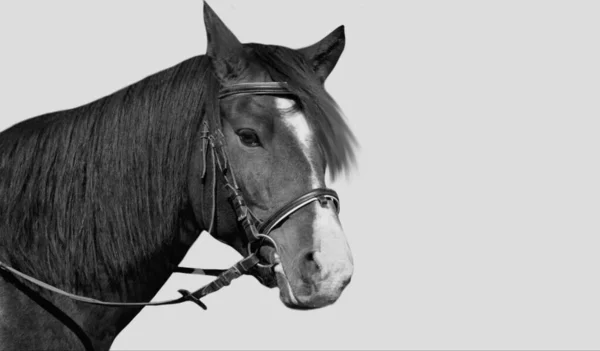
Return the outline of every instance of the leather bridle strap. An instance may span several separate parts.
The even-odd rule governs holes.
[[[312,190],[301,196],[291,201],[285,205],[260,225],[258,229],[260,233],[267,235],[280,223],[285,220],[292,214],[299,210],[303,207],[315,201],[319,201],[322,205],[326,205],[330,199],[334,202],[336,208],[336,212],[339,213],[340,207],[340,202],[337,194],[334,190],[327,188],[318,188]]]
[[[231,281],[249,272],[250,269],[260,262],[256,254],[252,254],[238,262],[232,267],[221,272],[217,278],[208,284],[193,292],[182,289],[178,290],[182,297],[168,300],[152,302],[115,302],[103,301],[70,293],[41,281],[23,273],[1,262],[0,263],[0,269],[8,272],[52,292],[65,296],[77,301],[108,307],[134,307],[155,306],[172,305],[188,301],[192,301],[201,307],[206,310],[206,306],[199,299],[220,289],[225,286],[229,285]],[[202,274],[209,274],[204,270]],[[189,272],[192,273],[200,273],[198,272]]]
[[[55,305],[18,279],[12,274],[6,270],[0,269],[0,276],[8,282],[12,284],[24,294],[68,328],[77,336],[83,345],[86,351],[94,351],[93,343],[83,329],[72,318]]]
[[[259,234],[257,229],[241,191],[236,180],[235,175],[230,166],[228,157],[224,142],[224,137],[221,129],[217,129],[209,138],[213,151],[213,159],[216,160],[216,164],[219,168],[224,181],[224,186],[228,192],[228,197],[233,207],[236,214],[236,220],[242,227],[247,237],[248,242],[253,242],[259,239]],[[214,161],[212,166],[215,167]]]
[[[262,82],[260,83],[240,83],[231,85],[221,88],[219,95],[219,99],[223,99],[235,95],[247,94],[250,95],[294,95],[289,89],[287,82]]]

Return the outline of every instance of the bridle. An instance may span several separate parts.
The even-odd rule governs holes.
[[[230,165],[228,156],[225,147],[224,137],[218,121],[213,124],[215,130],[211,134],[209,123],[205,121],[202,126],[201,137],[203,142],[202,147],[204,160],[203,164],[207,165],[206,156],[207,144],[211,145],[213,165],[212,170],[216,170],[215,163],[220,170],[224,180],[224,186],[228,191],[228,197],[232,204],[236,214],[238,223],[240,223],[245,232],[248,243],[248,251],[252,253],[251,247],[254,243],[267,241],[276,249],[276,243],[267,235],[291,215],[312,202],[318,201],[325,206],[329,201],[333,202],[338,213],[340,208],[339,197],[334,190],[327,188],[316,188],[288,202],[264,221],[256,217],[250,210],[237,183],[235,175]],[[287,83],[281,82],[266,82],[262,83],[242,83],[225,87],[220,91],[219,99],[240,95],[278,95],[287,96],[294,95],[289,89]],[[213,176],[213,189],[216,189],[216,180]],[[205,177],[205,168],[201,174]],[[213,209],[217,206],[213,202]],[[211,222],[215,216],[211,215]],[[212,226],[212,222],[209,228],[209,233]]]
[[[237,222],[243,229],[247,239],[248,255],[227,270],[177,267],[174,272],[218,276],[213,281],[193,292],[182,289],[177,291],[183,296],[174,299],[154,302],[109,302],[73,294],[55,287],[23,273],[0,261],[0,273],[10,282],[18,288],[30,295],[33,291],[14,277],[17,276],[42,288],[80,302],[110,307],[136,307],[170,305],[191,301],[204,309],[208,308],[200,299],[229,285],[231,281],[245,274],[249,274],[253,268],[269,270],[279,262],[277,244],[268,234],[291,215],[314,201],[318,201],[322,206],[332,201],[339,213],[339,198],[334,190],[327,188],[314,189],[290,201],[264,221],[257,218],[249,209],[237,182],[227,154],[224,138],[220,124],[220,115],[217,110],[211,121],[203,120],[200,134],[203,162],[202,179],[206,178],[207,156],[210,147],[212,163],[212,206],[208,232],[212,233],[216,208],[216,169],[220,170],[229,199],[234,209]],[[219,93],[219,100],[238,95],[276,95],[287,96],[294,95],[285,82],[266,82],[262,83],[244,83],[223,87]],[[67,315],[56,317],[68,325],[64,318],[70,319]],[[89,342],[82,339],[86,348],[90,349]],[[74,330],[80,338],[83,330]],[[55,317],[57,312],[49,310]],[[74,327],[67,325],[72,329],[77,327],[76,322]],[[41,306],[39,299],[35,299]],[[49,302],[38,296],[44,301]]]

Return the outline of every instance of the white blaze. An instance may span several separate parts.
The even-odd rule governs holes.
[[[310,155],[310,151],[314,138],[312,131],[310,128],[306,118],[302,112],[296,109],[292,109],[295,104],[293,100],[282,98],[276,98],[275,101],[277,107],[281,113],[283,124],[292,131],[300,145],[304,155],[310,167],[311,173],[311,185],[314,189],[320,187],[313,161]]]
[[[294,104],[293,100],[282,98],[275,98],[277,108],[280,110],[283,124],[294,134],[300,145],[306,160],[310,166],[311,174],[311,185],[313,189],[324,186],[319,182],[310,151],[314,141],[314,135],[303,113],[297,109],[293,109]],[[313,219],[313,233],[317,250],[326,249],[327,243],[327,238],[331,236],[331,232],[342,232],[338,222],[332,205],[324,208],[317,204],[317,210]]]
[[[306,118],[302,112],[295,109],[293,109],[294,103],[292,100],[283,98],[276,98],[276,106],[282,114],[283,122],[294,134],[302,147],[303,152],[308,161],[312,161],[309,155],[310,148],[313,141],[313,135]],[[313,166],[312,162],[308,162],[311,164],[311,170]]]

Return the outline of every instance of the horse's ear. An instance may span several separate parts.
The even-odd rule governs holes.
[[[324,82],[335,66],[345,47],[345,41],[344,26],[342,25],[336,29],[320,41],[308,47],[297,50],[304,55],[321,81]]]
[[[234,78],[242,72],[245,67],[245,62],[242,58],[242,45],[241,43],[205,1],[204,4],[204,19],[207,36],[207,54],[212,60],[213,68],[217,76],[222,81]]]

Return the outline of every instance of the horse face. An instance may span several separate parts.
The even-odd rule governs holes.
[[[316,141],[314,129],[302,108],[302,103],[289,97],[242,95],[223,99],[220,103],[222,126],[232,169],[250,209],[256,217],[266,219],[286,203],[311,190],[325,186],[326,162],[322,150]],[[277,244],[281,261],[271,274],[281,292],[281,299],[288,307],[305,309],[323,307],[336,301],[352,276],[354,262],[333,203],[323,204],[317,201],[299,209],[269,234]],[[264,63],[253,61],[248,54],[248,48],[241,44],[205,2],[205,21],[208,38],[207,56],[211,56],[215,73],[222,85],[240,83],[272,81],[267,71],[261,68]],[[344,45],[343,27],[340,27],[324,39],[312,46],[299,50],[313,67],[315,84],[322,84],[335,65]],[[218,239],[227,243],[243,254],[248,254],[242,242],[244,234],[238,231],[220,230],[212,234]],[[269,277],[261,277],[261,281],[269,285]]]
[[[223,100],[221,107],[224,116],[223,128],[231,164],[248,205],[256,217],[265,219],[291,200],[304,193],[316,188],[324,187],[325,164],[324,159],[314,141],[314,133],[305,116],[294,100],[280,97],[264,96],[246,96]],[[278,245],[281,262],[275,269],[277,284],[281,291],[281,299],[287,306],[301,308],[312,308],[324,306],[335,301],[349,281],[353,270],[352,257],[336,212],[332,203],[322,205],[318,202],[313,202],[292,215],[270,234]]]

